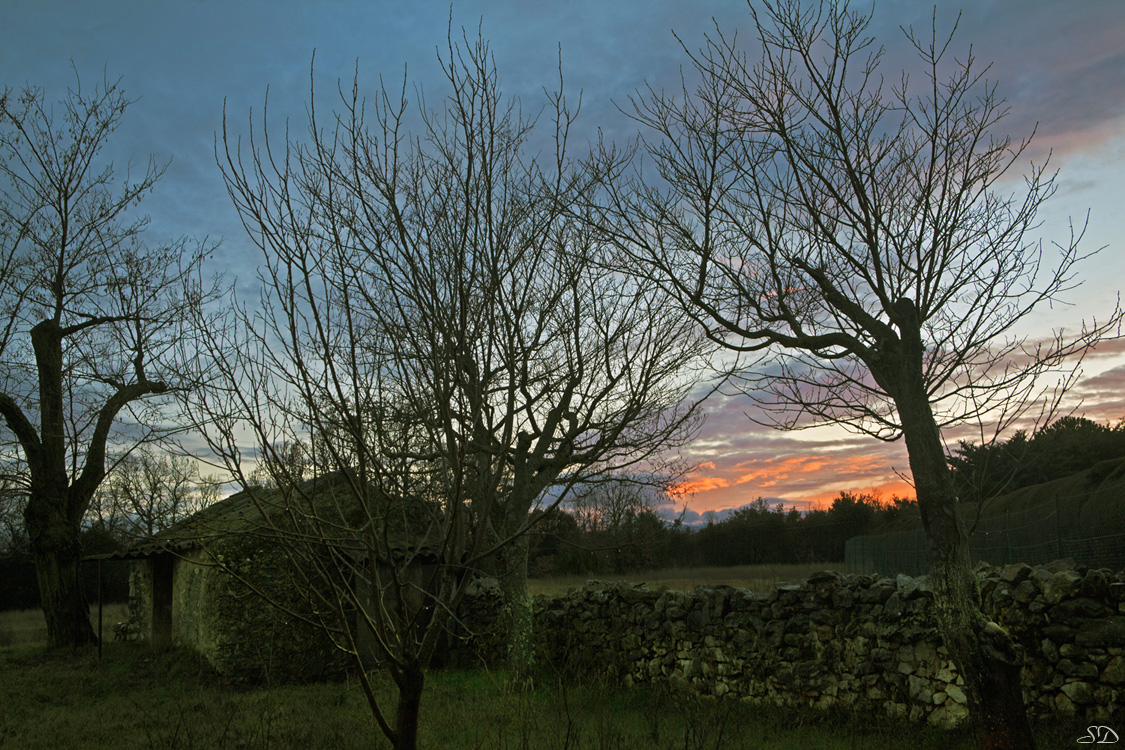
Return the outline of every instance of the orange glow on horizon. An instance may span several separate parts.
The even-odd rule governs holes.
[[[872,494],[889,501],[893,496],[914,497],[914,487],[893,473],[891,457],[879,455],[835,455],[828,453],[785,456],[774,459],[754,459],[741,461],[730,467],[718,467],[712,460],[701,464],[696,472],[674,488],[673,492],[695,512],[720,511],[745,506],[760,497],[779,498],[787,508],[810,509],[827,509],[842,491]]]
[[[795,498],[793,502],[803,505],[807,505],[810,509],[826,510],[831,506],[832,502],[842,491],[866,494],[872,494],[884,501],[888,501],[894,496],[909,498],[914,498],[915,494],[913,486],[901,480],[873,486],[853,487],[825,491],[802,497]]]

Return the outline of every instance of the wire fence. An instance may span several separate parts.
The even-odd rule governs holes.
[[[985,561],[993,565],[1016,563],[1039,564],[1070,556],[1078,564],[1093,568],[1125,569],[1125,480],[1101,486],[1093,490],[1066,495],[1057,494],[1026,508],[1006,509],[993,514],[985,507],[985,516],[974,522],[973,513],[968,513],[967,525],[970,529],[970,554],[973,562]],[[846,541],[845,568],[849,573],[866,573],[919,575],[927,570],[927,542],[921,526],[915,529],[878,535],[857,536]]]

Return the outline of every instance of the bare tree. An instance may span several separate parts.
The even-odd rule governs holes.
[[[95,494],[87,511],[87,523],[101,523],[120,540],[147,539],[185,519],[218,499],[218,480],[213,477],[201,477],[197,462],[188,457],[166,453],[158,453],[147,447],[141,447],[117,460]]]
[[[1019,684],[1022,653],[1008,632],[983,615],[942,436],[942,428],[976,419],[1014,418],[1037,401],[1042,376],[1061,372],[1064,386],[1073,373],[1065,361],[1118,330],[1122,313],[1116,308],[1105,321],[1041,342],[1019,336],[1019,323],[1075,287],[1081,232],[1052,249],[1033,237],[1038,209],[1056,192],[1055,177],[1040,164],[1024,175],[1022,193],[1007,194],[1004,181],[1025,155],[1028,144],[996,132],[1008,110],[971,52],[956,60],[948,37],[905,32],[921,60],[921,75],[885,81],[879,72],[883,53],[868,33],[870,18],[838,2],[776,1],[750,6],[762,53],[753,60],[720,28],[696,54],[686,49],[696,78],[675,97],[650,88],[634,97],[632,115],[647,129],[641,143],[656,175],[630,171],[623,155],[602,152],[601,163],[618,181],[602,195],[603,221],[644,279],[662,287],[713,340],[736,352],[766,357],[756,370],[741,364],[744,390],[769,409],[782,429],[832,423],[887,441],[904,437],[929,548],[930,572],[940,633],[963,678],[982,747],[1033,747]]]
[[[0,409],[7,431],[1,444],[6,451],[21,453],[26,466],[24,520],[37,572],[50,646],[81,645],[96,639],[75,577],[81,554],[78,536],[83,515],[104,476],[107,446],[119,442],[133,444],[150,438],[165,421],[159,397],[186,385],[172,351],[190,342],[186,305],[206,296],[194,281],[207,248],[188,250],[186,241],[150,248],[140,238],[147,221],[130,213],[163,174],[164,167],[151,158],[141,171],[118,176],[101,155],[130,104],[116,83],[106,83],[89,93],[77,86],[53,110],[38,88],[0,95]]]
[[[623,573],[649,566],[655,562],[655,544],[659,534],[664,528],[664,522],[655,512],[661,504],[670,504],[668,488],[650,483],[646,477],[616,475],[576,488],[568,504],[584,537],[582,548],[605,559],[608,568],[601,572]]]
[[[442,63],[449,91],[436,111],[421,100],[414,132],[405,92],[380,91],[367,103],[354,82],[325,127],[313,98],[305,143],[273,139],[265,117],[247,143],[233,141],[226,126],[219,159],[231,195],[250,235],[263,252],[261,301],[212,342],[213,370],[225,373],[227,388],[205,392],[196,412],[214,417],[206,432],[215,451],[240,471],[239,426],[249,427],[266,466],[285,465],[276,447],[306,441],[316,470],[350,477],[350,502],[361,512],[313,512],[314,501],[297,498],[305,518],[314,516],[364,545],[337,563],[379,560],[381,564],[352,572],[401,606],[381,607],[347,585],[336,585],[335,622],[358,609],[400,691],[393,721],[368,693],[378,724],[397,747],[414,746],[424,674],[440,636],[474,570],[497,575],[506,600],[514,673],[525,671],[530,623],[526,547],[529,513],[554,485],[565,489],[599,474],[645,464],[652,471],[677,469],[661,453],[688,440],[698,423],[697,404],[688,399],[707,342],[677,312],[660,305],[656,291],[607,269],[606,247],[573,207],[593,176],[566,155],[567,133],[573,118],[560,93],[549,100],[554,140],[533,143],[535,123],[504,98],[485,42],[451,45]],[[337,631],[339,647],[361,662],[354,632]],[[409,566],[425,559],[433,566],[421,581]],[[346,582],[350,572],[342,568],[324,579]],[[291,543],[287,554],[300,555],[301,544]]]
[[[26,535],[22,517],[22,510],[26,502],[26,488],[24,480],[26,473],[18,465],[9,470],[0,469],[0,555],[11,554],[24,547]]]

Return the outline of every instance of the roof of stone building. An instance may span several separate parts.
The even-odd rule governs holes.
[[[348,473],[338,471],[300,482],[282,489],[260,487],[248,488],[212,504],[155,535],[118,552],[86,556],[91,560],[118,560],[141,559],[164,553],[183,553],[224,537],[258,535],[277,538],[311,535],[318,540],[359,541],[358,529],[372,526],[369,509],[376,507],[375,492],[367,493],[370,502],[360,498],[362,486]],[[403,523],[394,523],[398,533],[391,532],[389,546],[392,552],[409,547],[416,554],[425,552],[425,548],[438,548],[436,540],[418,545],[418,535],[405,534]]]

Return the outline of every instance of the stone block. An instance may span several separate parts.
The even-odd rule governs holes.
[[[949,698],[954,702],[961,705],[967,705],[967,699],[962,688],[955,685],[947,685],[945,691]]]
[[[1094,647],[1121,646],[1125,645],[1125,617],[1115,616],[1106,618],[1088,621],[1082,624],[1075,637],[1076,643],[1081,646]]]
[[[866,604],[880,604],[886,601],[895,591],[894,583],[886,579],[881,579],[869,587],[858,592],[857,597],[860,602]]]
[[[913,675],[909,675],[907,685],[908,693],[912,699],[919,702],[926,703],[931,701],[933,694],[932,684],[930,680]]]
[[[1110,587],[1113,582],[1112,573],[1106,569],[1094,569],[1088,571],[1077,588],[1077,595],[1083,597],[1089,597],[1103,600],[1107,598],[1110,592]]]
[[[1022,582],[1012,590],[1012,598],[1016,601],[1025,604],[1031,602],[1034,598],[1040,594],[1040,588],[1033,579],[1029,579]]]
[[[1103,617],[1108,613],[1106,607],[1101,603],[1087,597],[1079,597],[1060,602],[1051,611],[1052,618],[1056,620],[1063,620],[1067,622]]]
[[[1075,570],[1060,570],[1051,575],[1041,586],[1044,597],[1048,604],[1057,604],[1073,594],[1083,578]]]
[[[1073,701],[1063,692],[1059,692],[1054,699],[1053,713],[1059,716],[1071,717],[1077,715],[1077,708]]]
[[[1065,695],[1075,704],[1081,705],[1095,703],[1094,693],[1091,685],[1087,682],[1079,681],[1065,683],[1060,690]]]
[[[1121,655],[1116,655],[1109,660],[1103,669],[1101,675],[1101,681],[1113,685],[1120,685],[1125,684],[1125,656]]]
[[[947,701],[932,711],[927,718],[927,724],[945,730],[957,728],[967,720],[969,713],[966,706],[952,701]]]
[[[1077,632],[1077,628],[1067,625],[1056,623],[1046,624],[1042,629],[1042,633],[1056,644],[1060,644],[1073,641]]]
[[[1067,659],[1062,659],[1057,663],[1057,668],[1060,673],[1067,677],[1074,677],[1084,679],[1096,679],[1098,676],[1098,670],[1097,666],[1089,662],[1077,662]]]
[[[1032,567],[1024,563],[1017,563],[1004,566],[999,573],[1000,578],[1013,586],[1016,586],[1024,581],[1029,576],[1032,571]]]
[[[890,621],[896,621],[901,618],[903,609],[903,600],[897,591],[889,597],[883,605],[883,618]]]

